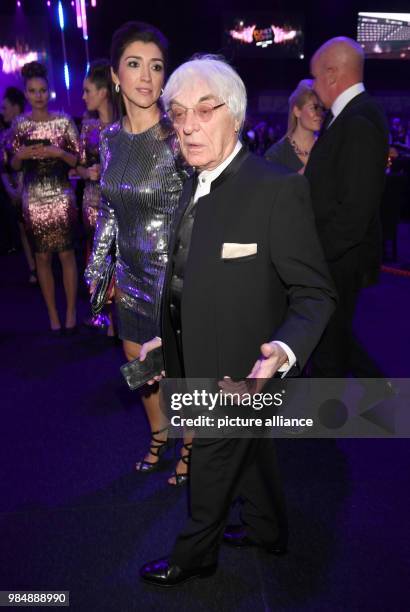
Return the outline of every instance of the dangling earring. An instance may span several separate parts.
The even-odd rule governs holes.
[[[115,91],[117,94],[120,93],[120,86],[118,82],[116,85],[115,83]]]

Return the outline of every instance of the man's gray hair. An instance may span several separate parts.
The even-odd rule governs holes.
[[[232,114],[242,127],[245,118],[247,99],[245,86],[242,80],[236,71],[227,63],[223,57],[210,54],[204,55],[197,55],[177,68],[171,75],[166,83],[162,97],[166,109],[168,109],[172,101],[177,97],[181,90],[192,83],[196,79],[204,80],[210,88],[210,92],[227,105]]]

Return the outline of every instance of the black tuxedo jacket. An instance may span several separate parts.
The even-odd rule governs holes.
[[[246,377],[260,354],[260,344],[272,340],[281,340],[293,349],[301,369],[318,341],[334,308],[335,294],[315,228],[307,182],[303,177],[250,154],[238,155],[212,185],[212,191],[197,202],[189,252],[185,271],[181,307],[183,357],[186,377]],[[181,371],[174,329],[171,324],[169,306],[170,280],[172,272],[172,253],[176,246],[181,221],[196,182],[191,178],[185,185],[181,198],[180,213],[175,220],[170,243],[169,264],[163,292],[162,334],[167,377],[181,377]],[[225,243],[257,244],[257,252],[253,255],[223,260],[222,249]]]
[[[360,266],[364,273],[380,265],[381,245],[381,237],[379,215],[381,200],[383,192],[388,151],[388,126],[383,112],[376,102],[365,91],[351,100],[330,126],[320,135],[311,152],[305,173],[310,183],[313,209],[315,216],[318,233],[328,262],[340,262],[344,257],[351,267]]]

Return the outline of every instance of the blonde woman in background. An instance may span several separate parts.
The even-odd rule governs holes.
[[[301,80],[289,99],[288,129],[284,137],[269,148],[264,157],[269,161],[275,162],[285,166],[296,172],[303,173],[309,157],[310,152],[315,142],[317,132],[321,129],[324,111],[323,107],[312,86],[312,79]]]

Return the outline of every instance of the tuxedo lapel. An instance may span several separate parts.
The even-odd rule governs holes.
[[[197,185],[197,175],[192,175],[189,180],[186,181],[183,188],[178,207],[173,223],[169,244],[168,254],[170,260],[175,248],[175,243],[177,239],[182,221],[186,210],[195,194],[195,192]]]

